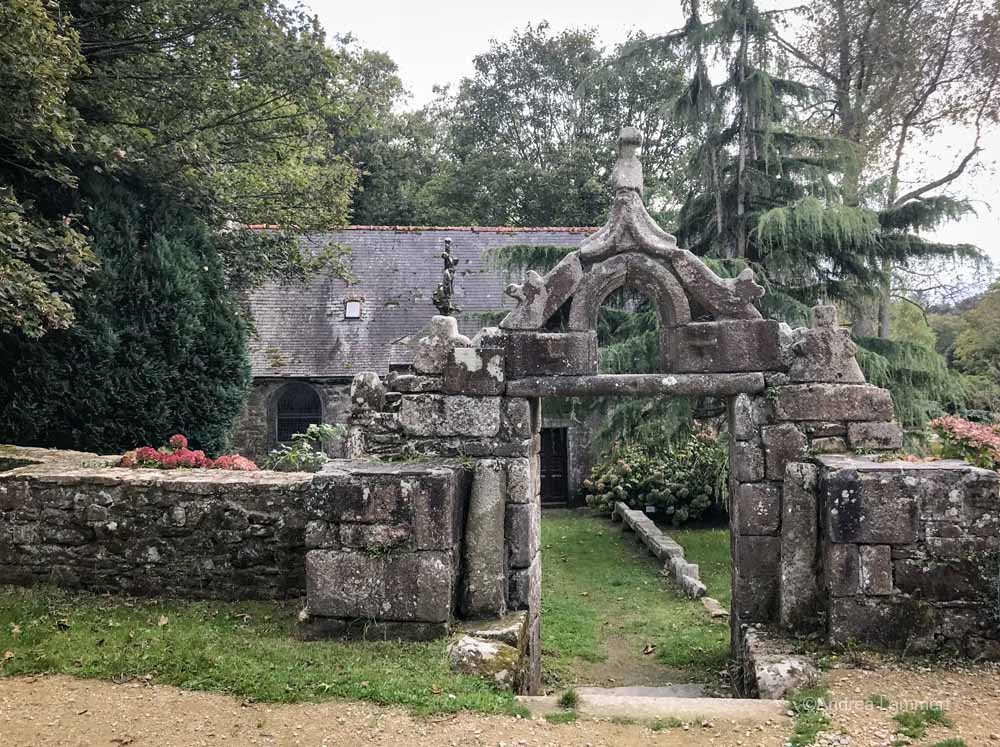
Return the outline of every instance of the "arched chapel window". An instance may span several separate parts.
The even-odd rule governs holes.
[[[295,433],[305,433],[311,424],[318,424],[322,422],[322,406],[320,398],[311,385],[299,382],[294,382],[286,385],[279,393],[276,409],[276,440],[280,443],[290,442]]]

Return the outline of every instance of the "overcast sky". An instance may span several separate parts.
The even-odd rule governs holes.
[[[472,58],[487,48],[491,39],[503,39],[527,24],[548,20],[555,30],[571,27],[595,27],[603,43],[610,46],[623,40],[630,29],[639,29],[651,35],[678,28],[683,22],[680,0],[652,3],[628,3],[591,0],[503,0],[487,3],[470,0],[369,0],[365,2],[337,0],[304,0],[318,14],[329,35],[352,33],[362,45],[387,52],[399,66],[400,76],[412,95],[410,105],[417,108],[431,100],[433,85],[453,83],[472,73]],[[940,233],[945,241],[975,243],[992,256],[1000,272],[1000,188],[997,163],[1000,158],[1000,133],[992,132],[981,143],[986,149],[982,166],[956,183],[955,192],[974,198],[979,217],[951,225]],[[959,158],[958,153],[971,145],[971,134],[957,129],[943,134],[920,150],[928,155],[921,164],[913,164],[909,175],[914,181],[926,176],[931,180],[953,169]],[[764,7],[776,7],[779,2],[763,0]]]

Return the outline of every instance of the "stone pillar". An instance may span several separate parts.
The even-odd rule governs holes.
[[[497,617],[504,615],[507,608],[507,560],[505,556],[505,511],[507,491],[507,476],[503,462],[495,459],[481,459],[476,464],[466,522],[463,549],[464,571],[461,593],[461,613],[468,618]]]

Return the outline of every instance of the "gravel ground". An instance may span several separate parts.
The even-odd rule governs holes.
[[[848,745],[852,747],[889,747],[895,738],[893,715],[899,710],[912,710],[923,705],[939,705],[954,722],[951,728],[932,726],[924,738],[913,743],[922,746],[950,739],[962,739],[971,747],[978,745],[1000,746],[1000,666],[993,664],[939,667],[903,665],[889,661],[873,661],[871,668],[851,667],[835,668],[827,674],[827,683],[833,697],[832,726],[819,740],[819,745]],[[882,709],[865,702],[873,695],[880,695],[892,702],[888,708]]]
[[[155,745],[161,747],[231,744],[266,745],[437,747],[609,747],[621,745],[667,745],[679,747],[783,747],[792,728],[791,718],[760,727],[724,722],[654,731],[644,725],[589,721],[557,726],[544,721],[467,714],[416,719],[400,709],[350,702],[285,705],[246,704],[225,695],[189,691],[142,682],[119,684],[57,676],[0,678],[0,743],[3,747]],[[955,723],[951,728],[935,727],[917,744],[923,747],[941,740],[961,738],[969,745],[1000,745],[1000,666],[982,665],[941,669],[880,662],[877,669],[841,666],[827,674],[834,701],[831,727],[820,736],[819,745],[859,747],[888,747],[894,737],[892,716],[895,708],[912,708],[924,703],[939,703]],[[894,705],[882,710],[864,702],[873,694],[886,696]]]

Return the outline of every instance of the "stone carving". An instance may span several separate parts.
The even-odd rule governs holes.
[[[565,303],[572,298],[575,318],[590,323],[607,294],[623,285],[635,285],[647,293],[660,312],[661,322],[673,325],[685,325],[691,318],[689,298],[716,320],[757,320],[762,316],[752,304],[763,295],[763,288],[755,282],[753,271],[747,268],[735,279],[721,279],[695,255],[678,247],[675,237],[662,230],[649,215],[642,200],[643,180],[642,166],[636,154],[643,140],[636,128],[625,127],[619,139],[619,155],[613,173],[615,195],[608,221],[602,228],[584,240],[580,249],[569,255],[544,277],[529,270],[524,283],[509,286],[506,293],[519,302],[499,326],[509,330],[540,330]],[[623,271],[620,258],[624,256],[631,270]],[[580,298],[575,295],[586,290]]]
[[[800,339],[790,347],[795,357],[789,371],[790,382],[813,382],[865,383],[865,378],[855,358],[857,347],[851,339],[849,331],[838,326],[836,305],[819,305],[813,308],[814,323],[812,329],[800,331]]]
[[[433,316],[428,329],[428,334],[420,339],[413,360],[413,367],[416,372],[423,374],[442,374],[451,356],[452,349],[456,347],[469,347],[471,343],[468,337],[462,335],[458,332],[457,321],[453,316]]]
[[[432,298],[435,306],[443,316],[452,316],[462,310],[453,305],[454,281],[454,271],[458,264],[458,260],[451,255],[451,239],[446,238],[444,242],[445,248],[441,255],[444,265],[442,272],[442,281],[434,292]]]
[[[576,290],[584,274],[578,252],[573,252],[560,261],[544,278],[534,271],[528,271],[524,284],[510,284],[505,293],[519,301],[518,305],[501,323],[501,328],[536,330],[541,329],[545,323]]]

